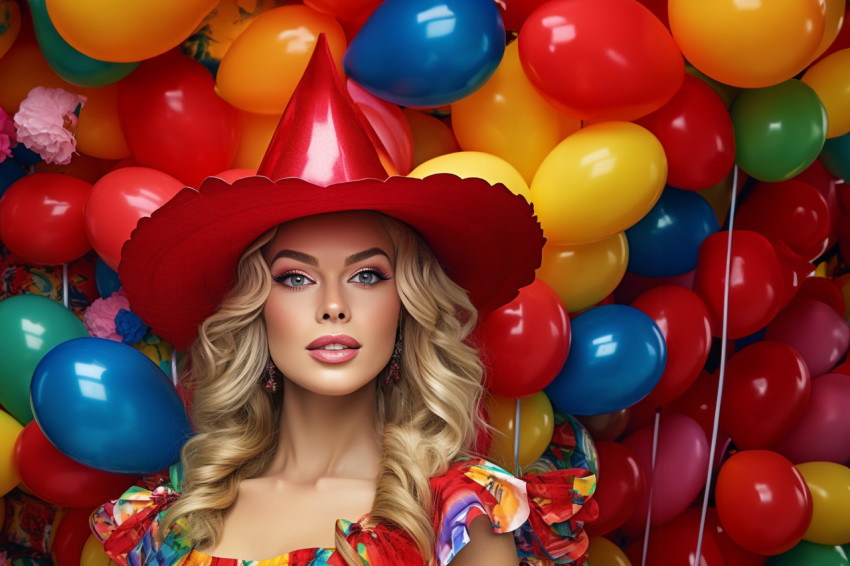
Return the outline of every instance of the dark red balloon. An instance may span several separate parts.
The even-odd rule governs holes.
[[[802,172],[791,179],[813,185],[825,199],[827,203],[830,216],[829,239],[828,247],[832,247],[837,242],[837,225],[839,217],[840,209],[838,198],[837,183],[838,179],[829,172],[823,165],[818,158],[811,165]]]
[[[10,251],[31,263],[41,265],[57,265],[73,261],[84,255],[91,247],[85,232],[84,206],[92,187],[89,183],[68,175],[44,172],[27,175],[9,186],[0,200],[0,238]]]
[[[123,133],[137,164],[168,173],[190,186],[197,187],[204,178],[229,168],[236,155],[239,138],[237,110],[217,95],[213,75],[200,63],[176,50],[142,62],[139,67],[119,83],[118,100],[118,113]]]
[[[807,407],[811,392],[811,377],[802,356],[791,346],[777,341],[765,340],[748,345],[734,355],[727,364],[721,410],[721,425],[729,434],[737,447],[743,449],[766,448],[784,437],[801,418]]]
[[[805,297],[818,300],[828,305],[836,311],[840,316],[844,317],[846,306],[845,301],[841,290],[833,280],[825,277],[809,277],[803,280],[797,293],[796,297]]]
[[[697,377],[705,364],[711,347],[712,329],[708,311],[703,301],[696,293],[683,287],[674,285],[664,285],[652,289],[644,293],[635,300],[631,306],[640,310],[649,316],[659,328],[667,346],[667,363],[657,386],[640,402],[654,408],[667,404],[687,390]]]
[[[777,555],[789,550],[801,540],[809,525],[812,515],[812,497],[801,474],[789,460],[777,453],[767,450],[745,450],[732,455],[722,466],[718,474],[715,492],[716,506],[720,522],[727,533],[737,544],[753,553],[765,555]]]
[[[668,29],[644,6],[634,0],[552,0],[541,5],[528,16],[519,33],[519,55],[524,70],[534,87],[557,108],[570,115],[585,120],[634,120],[657,110],[673,97],[681,85],[684,77],[684,60]]]
[[[716,508],[708,507],[706,515],[706,532],[714,534],[714,539],[724,558],[725,566],[763,566],[768,557],[753,553],[743,548],[732,540],[723,528],[719,520]]]
[[[734,230],[731,252],[731,272],[729,290],[728,325],[728,338],[735,339],[751,335],[765,326],[776,314],[783,305],[784,291],[783,273],[776,253],[768,240],[759,233],[743,230]],[[703,299],[711,316],[714,335],[720,337],[722,328],[726,266],[728,230],[707,236],[699,248],[694,290]]]
[[[559,296],[544,282],[536,279],[532,284],[520,289],[518,295],[514,300],[486,316],[479,329],[481,356],[486,369],[486,386],[491,392],[505,397],[518,398],[534,394],[540,391],[552,382],[565,363],[570,348],[570,326],[568,314]]]
[[[53,540],[52,552],[56,559],[56,566],[79,566],[83,548],[91,533],[91,529],[89,525],[89,518],[94,509],[84,508],[71,508],[61,520],[56,530]]]
[[[768,240],[784,242],[793,251],[809,261],[819,257],[826,249],[829,242],[830,230],[830,213],[826,200],[820,192],[810,184],[795,179],[774,183],[757,182],[737,210],[734,226],[738,229],[755,231],[765,236]]]
[[[529,15],[540,5],[548,0],[497,0],[497,5],[499,8],[506,30],[511,31],[518,32]]]
[[[654,134],[661,143],[667,156],[668,168],[667,184],[680,189],[697,190],[711,187],[722,181],[732,168],[735,158],[734,132],[731,117],[723,101],[713,89],[698,78],[686,74],[680,88],[670,101],[656,111],[636,121]]]
[[[62,453],[49,442],[34,420],[25,426],[16,441],[14,451],[14,462],[22,483],[35,495],[46,502],[69,507],[81,507],[91,510],[103,503],[119,496],[138,479],[134,476],[116,474],[94,469],[74,461]]]
[[[699,560],[696,556],[700,521],[700,509],[690,508],[683,513],[667,523],[651,529],[649,536],[649,544],[645,563],[642,560],[643,536],[626,549],[626,554],[633,565],[656,566],[728,566],[710,530],[704,530]]]
[[[599,471],[596,490],[594,496],[599,506],[598,518],[584,525],[590,537],[608,533],[623,525],[634,513],[643,497],[647,484],[644,470],[635,453],[625,445],[609,441],[600,441],[596,443]]]

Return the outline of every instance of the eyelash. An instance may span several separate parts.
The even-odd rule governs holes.
[[[359,275],[365,273],[370,273],[374,274],[378,281],[371,283],[365,283],[353,281],[351,282],[361,287],[368,288],[377,285],[379,281],[385,281],[392,278],[379,269],[374,267],[367,267],[359,270],[352,275],[349,279],[350,281]],[[281,284],[291,290],[298,290],[302,287],[307,286],[307,283],[300,285],[287,285],[284,281],[293,276],[300,276],[310,283],[316,283],[306,274],[297,270],[290,270],[278,275],[272,276],[273,281]]]

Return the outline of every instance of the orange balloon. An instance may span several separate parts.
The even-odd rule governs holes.
[[[518,463],[521,468],[526,468],[542,455],[550,443],[554,430],[554,417],[552,405],[545,393],[541,391],[519,400],[495,395],[491,395],[487,401],[487,406],[490,423],[493,428],[493,438],[488,459],[508,470],[515,471],[517,460],[514,449],[517,424],[516,414],[518,402],[520,411],[519,426],[519,440]]]
[[[825,16],[820,0],[699,0],[668,0],[668,12],[671,32],[686,59],[698,69],[713,79],[730,85],[748,88],[757,88],[773,85],[798,75],[811,61],[824,36]]]
[[[834,138],[850,132],[850,47],[831,53],[808,68],[801,80],[815,90],[827,113],[827,138]]]
[[[813,61],[826,51],[837,37],[844,23],[846,0],[822,0],[823,4],[822,9],[824,13],[825,21],[825,27],[822,39],[815,52],[812,58]]]
[[[18,36],[21,29],[21,15],[20,8],[16,0],[0,0],[0,57],[6,54],[13,44]]]
[[[276,128],[281,118],[281,114],[258,114],[239,110],[238,119],[240,140],[236,156],[232,164],[232,168],[240,168],[257,169],[261,163]]]
[[[134,2],[107,0],[46,0],[46,7],[51,21],[62,38],[78,51],[94,59],[113,62],[135,62],[153,57],[181,44],[198,26],[209,12],[218,4],[219,0],[146,0],[142,2]]]
[[[460,150],[458,143],[452,130],[440,119],[422,111],[405,108],[403,112],[412,130],[414,150],[413,168],[438,156],[456,152]]]
[[[117,100],[118,82],[94,89],[87,89],[83,94],[88,98],[80,112],[76,134],[77,144],[77,149],[81,152],[100,159],[123,159],[131,154],[120,125]]]
[[[628,262],[628,244],[624,231],[599,241],[582,245],[564,246],[548,242],[544,245],[541,265],[535,275],[555,290],[570,313],[580,311],[598,303],[613,292],[625,274]]]
[[[462,149],[469,151],[478,151],[495,155],[509,162],[521,173],[526,182],[530,183],[539,165],[546,156],[563,138],[560,125],[559,113],[538,94],[524,72],[519,58],[518,45],[516,41],[507,46],[499,66],[487,82],[473,93],[451,105],[452,127]]]
[[[26,97],[30,90],[37,86],[52,88],[60,88],[77,93],[82,93],[83,89],[66,82],[53,72],[43,55],[37,43],[33,42],[17,42],[0,61],[0,106],[11,115],[18,111],[20,104]]]
[[[304,71],[320,34],[325,33],[334,60],[342,77],[341,59],[347,44],[343,29],[335,19],[305,6],[293,4],[279,7],[262,13],[239,35],[221,60],[216,79],[218,91],[221,97],[236,107],[249,112],[281,115]]]

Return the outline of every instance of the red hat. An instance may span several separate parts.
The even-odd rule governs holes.
[[[320,37],[309,64],[282,117],[256,176],[240,179],[231,184],[214,177],[207,178],[198,189],[185,188],[148,218],[143,218],[123,247],[119,275],[133,310],[161,337],[172,342],[177,349],[186,349],[197,336],[198,326],[214,312],[235,281],[236,265],[244,250],[266,230],[284,222],[327,212],[366,210],[381,212],[408,224],[424,238],[451,278],[468,292],[472,303],[484,314],[513,300],[519,288],[531,283],[540,261],[544,239],[531,205],[499,183],[492,186],[484,180],[437,173],[422,179],[387,176],[375,147],[379,142],[370,125],[341,84],[324,37]]]

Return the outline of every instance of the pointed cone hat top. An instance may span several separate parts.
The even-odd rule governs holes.
[[[320,35],[307,67],[284,112],[257,173],[274,181],[286,178],[299,178],[321,186],[370,178],[385,179],[388,175],[381,163],[376,145],[380,143],[366,118],[342,86],[325,35]]]

